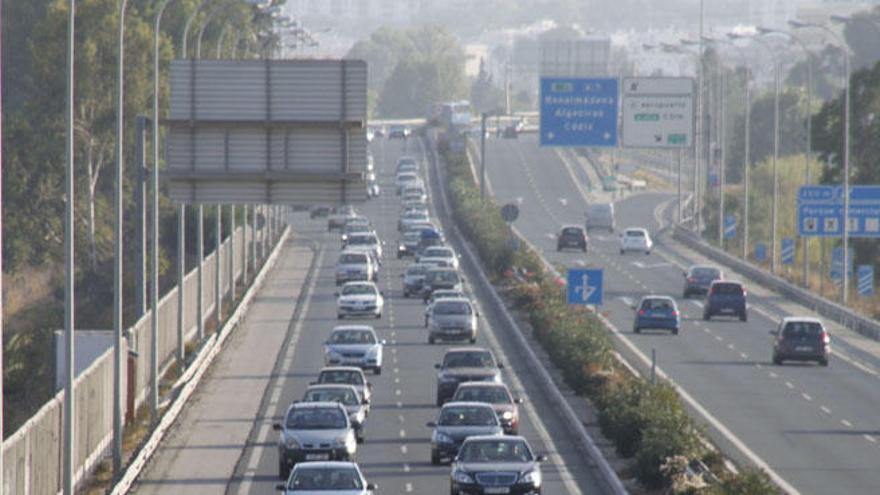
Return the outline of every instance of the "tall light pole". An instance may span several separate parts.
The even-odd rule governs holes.
[[[849,241],[850,167],[850,124],[851,88],[850,79],[851,65],[850,54],[847,43],[835,32],[826,25],[796,21],[789,21],[789,25],[794,29],[809,28],[815,28],[823,30],[835,40],[844,54],[844,106],[843,129],[843,198],[844,202],[842,228],[842,242],[843,246],[842,261],[842,278],[840,298],[841,304],[847,305],[848,295],[849,275],[848,271],[849,263]]]
[[[806,90],[807,98],[806,119],[805,159],[804,184],[811,184],[812,142],[812,109],[813,79],[812,62],[811,53],[806,44],[802,39],[789,32],[759,27],[758,30],[762,35],[781,35],[786,37],[795,42],[802,49],[805,54],[805,59],[807,70]],[[809,287],[809,237],[803,235],[802,240],[802,275],[804,287]]]
[[[693,227],[695,232],[699,234],[700,230],[700,210],[699,206],[700,192],[700,163],[702,158],[703,126],[704,122],[703,117],[703,93],[704,61],[702,56],[702,52],[698,52],[696,56],[695,69],[697,77],[697,108],[696,112],[698,121],[694,138],[694,156],[693,191]],[[660,44],[664,50],[672,52],[684,53],[681,47],[665,43]]]
[[[114,388],[113,449],[113,467],[114,479],[118,479],[121,473],[122,459],[123,414],[122,409],[124,390],[121,373],[123,364],[122,340],[124,328],[123,271],[123,224],[124,212],[123,191],[124,169],[124,50],[125,16],[128,0],[120,0],[118,23],[117,52],[116,133],[116,156],[114,246],[115,252],[114,261]]]
[[[75,233],[74,222],[75,207],[74,146],[74,116],[75,32],[75,18],[76,0],[68,0],[66,108],[66,139],[65,150],[66,156],[65,189],[66,202],[65,211],[65,243],[64,247],[65,267],[64,339],[65,357],[64,431],[63,466],[63,495],[74,495],[73,477],[75,472],[73,467],[74,457],[73,443],[74,439],[74,357],[75,351],[74,328],[75,294],[74,237]]]

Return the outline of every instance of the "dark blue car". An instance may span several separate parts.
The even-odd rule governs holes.
[[[677,336],[680,326],[680,314],[674,299],[666,296],[652,296],[644,296],[636,307],[636,313],[633,328],[634,333],[640,334],[643,329],[649,329],[668,330]]]
[[[719,268],[712,266],[695,265],[690,267],[684,275],[685,280],[683,292],[683,297],[687,298],[694,294],[703,295],[707,293],[709,288],[714,281],[723,279],[723,273]]]
[[[746,289],[741,283],[730,281],[716,281],[711,284],[704,304],[703,319],[709,321],[713,316],[722,315],[738,316],[741,321],[747,321]]]

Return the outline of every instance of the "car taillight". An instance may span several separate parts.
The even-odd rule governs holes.
[[[672,312],[672,316],[677,317],[679,316],[679,312],[677,310],[673,310]]]
[[[646,313],[647,312],[643,309],[640,309],[638,313],[640,316],[644,316]]]
[[[693,283],[697,280],[693,277],[688,277],[687,280],[689,283]]]
[[[827,332],[823,331],[821,335],[821,339],[824,345],[825,344],[826,345],[830,343],[830,338]]]

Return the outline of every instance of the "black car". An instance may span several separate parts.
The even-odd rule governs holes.
[[[704,305],[703,319],[709,321],[713,316],[720,315],[727,315],[738,316],[741,321],[747,321],[747,309],[746,298],[747,292],[744,286],[740,282],[724,281],[715,281],[710,285]]]
[[[588,238],[585,229],[579,226],[570,225],[568,226],[564,226],[560,231],[557,238],[557,251],[560,251],[565,248],[575,248],[587,253],[588,246]]]
[[[683,292],[683,297],[688,298],[693,294],[697,294],[701,295],[706,294],[709,288],[714,281],[723,279],[723,272],[718,268],[713,266],[697,265],[693,265],[684,274],[685,281]]]
[[[486,349],[477,347],[466,347],[448,350],[444,356],[442,363],[435,364],[435,368],[439,370],[437,374],[437,391],[436,400],[437,406],[441,406],[453,396],[459,384],[465,382],[490,382],[501,383],[501,371],[503,367],[502,363],[497,363],[492,352]]]
[[[504,128],[502,133],[502,137],[506,139],[517,139],[519,132],[518,125],[512,124],[505,127]]]
[[[326,218],[330,213],[331,209],[327,206],[315,206],[310,209],[310,219],[321,218]]]
[[[828,366],[830,353],[830,338],[821,321],[813,318],[789,317],[783,319],[778,328],[770,332],[774,337],[772,362],[778,366],[787,360],[798,361],[815,361],[824,366]]]
[[[547,459],[542,455],[534,456],[525,438],[518,436],[478,436],[468,438],[462,445],[451,469],[450,495],[479,495],[497,493],[516,495],[532,495],[541,493],[543,481],[540,464]]]
[[[472,436],[479,436],[492,435],[499,436],[503,434],[502,426],[491,404],[480,402],[449,402],[443,406],[436,421],[427,422],[427,426],[433,429],[431,440],[431,464],[438,465],[445,459],[454,460],[463,441]]]
[[[422,286],[422,296],[425,303],[429,300],[433,291],[446,289],[463,291],[463,280],[458,271],[452,268],[435,268],[427,271]]]

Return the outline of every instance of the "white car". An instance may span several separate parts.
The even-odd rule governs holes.
[[[423,258],[434,259],[441,259],[447,261],[446,266],[449,266],[457,270],[459,269],[459,257],[452,248],[444,246],[433,246],[425,248],[416,258],[417,263]]]
[[[628,228],[620,235],[620,254],[624,254],[628,251],[636,251],[643,252],[647,255],[650,254],[653,244],[649,232],[643,228]]]
[[[418,201],[427,202],[427,193],[425,188],[423,184],[419,183],[407,185],[402,189],[401,195],[404,201]]]
[[[348,282],[342,286],[341,292],[337,293],[337,316],[339,320],[350,316],[354,317],[359,316],[368,317],[381,318],[384,307],[384,299],[383,295],[374,282]]]
[[[427,212],[412,210],[405,213],[400,217],[398,224],[398,231],[406,231],[410,225],[429,222],[430,218]]]
[[[296,465],[285,483],[277,486],[277,490],[286,495],[305,495],[315,493],[330,495],[372,495],[378,488],[377,484],[367,483],[357,464],[353,462],[306,462]]]
[[[382,242],[379,239],[375,233],[369,232],[365,233],[355,233],[349,234],[345,240],[345,249],[351,251],[368,251],[373,253],[376,258],[382,258],[383,254]]]
[[[336,264],[335,275],[336,286],[353,281],[374,281],[378,279],[378,268],[374,262],[373,258],[368,251],[357,251],[345,250],[340,254]]]
[[[379,340],[373,327],[365,325],[345,325],[334,328],[324,345],[325,366],[336,366],[340,365],[360,367],[364,369],[371,369],[377,375],[381,374],[383,359],[383,351],[385,340]]]
[[[397,195],[400,195],[404,187],[411,185],[420,184],[421,180],[416,172],[401,172],[396,175],[395,184],[397,188]]]

